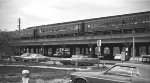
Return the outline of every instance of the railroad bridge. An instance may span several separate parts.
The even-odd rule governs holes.
[[[64,51],[68,53],[70,58],[71,56],[72,55],[79,54],[79,53],[87,55],[90,57],[94,57],[96,58],[99,54],[97,48],[97,40],[101,40],[102,45],[101,46],[101,55],[105,56],[106,59],[113,59],[116,54],[120,54],[121,52],[125,52],[127,57],[132,57],[133,55],[133,47],[135,47],[135,56],[147,55],[150,54],[150,12],[148,11],[149,12],[144,12],[129,14],[121,15],[106,17],[90,19],[75,21],[71,22],[61,23],[49,25],[44,25],[33,27],[31,27],[35,29],[33,35],[34,33],[34,38],[24,37],[22,36],[18,38],[14,38],[12,42],[11,42],[15,49],[16,47],[16,54],[19,54],[27,52],[32,53],[41,53],[47,56],[54,57],[58,55],[54,55],[62,51],[64,52]],[[47,28],[44,32],[45,27],[49,28],[52,26],[56,29],[51,32],[49,31],[47,34],[48,29]],[[73,31],[68,31],[67,26],[71,27],[71,25],[76,27],[73,29],[70,28],[70,30],[75,30]],[[35,31],[37,31],[41,34],[43,34],[39,36],[35,37]],[[77,22],[81,24],[81,27],[78,23],[78,27],[74,24]],[[79,27],[82,31],[81,30],[80,33],[82,33],[83,34],[79,34]],[[32,28],[29,28],[25,30],[29,30]],[[74,34],[69,34],[72,32]],[[56,33],[54,34],[52,36],[52,33]],[[61,32],[56,32],[56,31],[60,31]],[[51,33],[51,34],[48,35],[48,33]],[[64,29],[61,27],[65,27]],[[83,27],[85,29],[81,29]],[[19,34],[21,33],[19,30]],[[78,28],[78,30],[75,29]]]

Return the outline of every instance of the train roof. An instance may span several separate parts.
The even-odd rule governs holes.
[[[25,29],[28,29],[40,27],[49,26],[59,25],[72,23],[76,23],[81,22],[82,23],[83,22],[95,20],[103,19],[114,18],[118,17],[129,16],[143,14],[150,14],[150,11],[147,11],[143,12],[133,13],[120,15],[110,16],[102,17],[89,19],[78,20],[74,21],[65,22],[59,23],[49,24],[37,26],[29,27]]]

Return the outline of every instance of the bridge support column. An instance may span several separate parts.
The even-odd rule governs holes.
[[[129,52],[128,55],[129,53],[129,58],[132,57],[131,54],[131,50],[132,46],[130,44],[129,48]]]
[[[35,49],[35,53],[37,53],[38,55],[39,51],[39,48],[36,47]]]
[[[52,50],[52,55],[56,54],[56,47],[53,47]]]
[[[23,47],[19,47],[19,55],[23,54],[24,50],[24,48]]]
[[[92,51],[92,58],[94,58],[95,52],[95,46],[93,44]]]
[[[80,52],[81,55],[82,53],[82,49],[84,48],[80,47],[79,46]]]
[[[48,47],[47,54],[48,52],[48,56],[52,56],[53,55],[52,52],[52,47]]]
[[[47,56],[48,56],[48,47],[45,46],[44,49],[44,55]]]
[[[86,54],[86,47],[84,47],[83,50],[83,54],[87,55]]]
[[[150,47],[149,45],[146,45],[146,55],[149,55],[150,51],[149,53]]]
[[[114,59],[113,52],[113,46],[109,46],[110,50],[110,59]]]
[[[135,53],[136,51],[135,55],[137,56],[140,56],[139,51],[140,46],[135,46],[135,51],[136,49]]]
[[[36,53],[36,47],[32,48],[34,49],[34,53]]]
[[[21,54],[25,53],[25,47],[21,47]]]
[[[123,46],[119,46],[120,53],[120,55],[123,49]]]
[[[33,52],[32,51],[32,47],[29,47],[29,53]]]
[[[62,57],[65,57],[63,56],[65,53],[66,45],[64,44],[62,45],[61,45],[63,49],[61,49],[62,53],[63,53]]]
[[[29,53],[29,48],[27,46],[26,51],[26,53]]]
[[[76,49],[74,46],[72,47],[70,47],[70,55],[75,55]]]
[[[103,57],[104,53],[104,46],[101,46],[101,54]]]

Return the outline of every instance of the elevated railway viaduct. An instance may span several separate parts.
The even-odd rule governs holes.
[[[101,50],[101,55],[105,56],[106,59],[113,59],[115,55],[122,52],[126,52],[126,56],[128,57],[132,57],[133,55],[133,41],[135,44],[135,56],[147,55],[150,54],[150,12],[148,11],[149,12],[144,12],[129,14],[115,16],[98,18],[90,19],[75,21],[71,22],[61,23],[50,25],[44,25],[40,26],[32,27],[32,30],[34,27],[34,38],[24,37],[14,38],[12,42],[11,41],[13,47],[17,48],[16,50],[16,54],[21,54],[26,52],[35,53],[41,53],[47,56],[53,56],[60,51],[64,50],[64,49],[70,54],[70,58],[72,54],[73,55],[80,53],[87,55],[90,57],[97,57],[99,54],[97,50],[97,40],[101,40],[102,41]],[[75,26],[74,29],[70,28],[68,29],[73,31],[68,31],[67,26],[71,27],[70,26],[70,25],[74,26],[75,22],[77,22],[81,24],[82,25]],[[47,32],[50,27],[52,31],[51,31]],[[53,30],[52,30],[51,26],[54,27]],[[69,34],[72,32],[74,34]],[[39,34],[43,34],[41,35],[39,37]],[[74,32],[76,31],[75,30],[78,31],[79,32]],[[37,31],[36,33],[35,35],[35,31]],[[56,33],[54,34],[52,35],[52,33]],[[76,30],[77,27],[78,29]],[[45,31],[43,30],[46,29]]]

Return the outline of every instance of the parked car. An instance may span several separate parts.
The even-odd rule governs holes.
[[[115,54],[117,55],[113,58],[116,60],[121,60],[121,54]]]
[[[72,56],[68,53],[67,52],[67,51],[63,52],[59,52],[53,55],[55,57],[66,58],[70,58]]]
[[[69,76],[71,76],[71,82],[74,83],[150,83],[150,65],[146,64],[142,64],[128,63],[118,63],[116,64],[107,70],[103,72],[90,72],[92,71],[86,72],[88,71],[84,72],[77,72],[73,73]]]
[[[22,61],[27,62],[42,62],[43,61],[44,62],[50,60],[50,57],[44,56],[41,54],[31,54],[30,56],[26,57],[22,57]]]
[[[142,62],[146,63],[150,63],[150,55],[142,55]]]
[[[75,66],[80,65],[85,65],[85,66],[89,65],[93,65],[98,62],[97,59],[98,58],[90,58],[86,55],[79,54],[77,55],[72,55],[72,57],[70,58],[65,58],[60,61],[60,63],[63,63],[63,65],[67,65],[68,64],[73,65],[77,65]]]
[[[20,56],[12,56],[12,59],[16,61],[22,61],[22,58],[27,57],[28,57],[33,53],[25,53]]]

